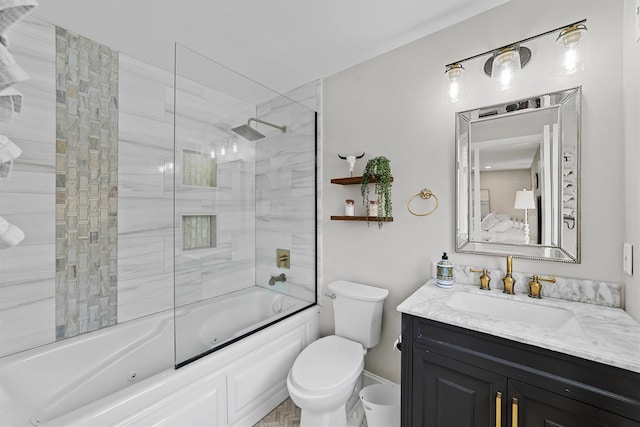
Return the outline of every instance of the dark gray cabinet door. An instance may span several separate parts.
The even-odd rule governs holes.
[[[414,362],[411,425],[430,427],[483,427],[500,425],[500,420],[504,418],[504,406],[502,396],[507,396],[507,381],[504,376],[459,362],[429,351],[415,345],[413,357]],[[496,425],[496,410],[498,414]]]
[[[565,397],[518,381],[508,380],[509,396],[509,402],[511,415],[517,411],[518,424],[510,424],[525,427],[637,427],[638,423],[592,406]],[[513,410],[513,398],[517,399],[517,409]]]

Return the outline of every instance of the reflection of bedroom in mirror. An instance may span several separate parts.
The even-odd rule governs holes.
[[[464,252],[506,254],[529,258],[558,260],[568,262],[579,262],[578,167],[580,124],[580,88],[542,95],[501,105],[457,113],[457,251]]]

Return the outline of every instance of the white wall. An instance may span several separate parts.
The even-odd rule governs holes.
[[[449,251],[451,262],[490,268],[504,267],[504,257],[454,254],[455,181],[454,176],[454,112],[581,85],[583,89],[583,158],[582,263],[578,265],[515,259],[515,270],[544,274],[622,282],[621,256],[624,237],[624,193],[620,190],[624,183],[623,165],[622,76],[621,22],[623,1],[578,0],[513,1],[447,29],[331,76],[324,81],[324,191],[323,285],[337,279],[347,279],[389,288],[391,292],[385,304],[382,339],[380,345],[368,353],[365,369],[396,382],[400,379],[400,354],[392,351],[392,342],[400,332],[400,316],[395,307],[430,277],[430,262],[438,259],[442,251]],[[533,50],[532,62],[522,71],[523,83],[504,95],[497,95],[482,72],[483,58],[465,63],[471,95],[464,103],[449,105],[440,102],[441,81],[445,64],[577,21],[587,17],[593,60],[588,70],[572,78],[550,78],[555,34],[526,44]],[[381,229],[361,223],[330,221],[328,216],[341,213],[345,198],[358,196],[358,189],[327,184],[331,177],[347,176],[346,164],[336,155],[366,151],[367,155],[359,164],[361,172],[367,158],[383,154],[390,159],[395,180],[393,189],[394,221]],[[430,188],[440,199],[440,208],[430,217],[414,217],[406,209],[406,201],[424,187]],[[321,301],[326,308],[321,315],[322,334],[333,333],[331,302],[325,296]],[[637,144],[638,129],[626,130]],[[629,305],[636,317],[640,317],[638,303]],[[638,194],[636,189],[635,213],[628,221],[637,220]],[[637,116],[637,88],[634,102]]]
[[[624,0],[623,37],[623,75],[624,147],[625,189],[624,194],[626,201],[625,211],[626,215],[624,240],[634,245],[636,260],[640,257],[640,184],[640,170],[638,166],[640,159],[640,49],[640,42],[635,42],[635,24],[634,20],[635,0]],[[640,273],[637,269],[638,264],[636,261],[634,277],[625,276],[626,310],[640,322]]]

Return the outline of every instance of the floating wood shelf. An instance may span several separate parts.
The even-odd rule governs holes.
[[[362,176],[356,176],[352,177],[340,178],[335,178],[331,179],[331,183],[333,184],[346,185],[350,185],[361,184]],[[373,180],[368,182],[372,183],[374,183],[377,181],[375,180]],[[391,177],[389,181],[393,182],[393,177]]]
[[[377,222],[378,218],[377,216],[368,216],[370,217],[362,216],[331,216],[331,220],[355,221],[366,221]],[[388,222],[393,222],[393,217],[386,217],[381,219],[383,220],[381,221]]]

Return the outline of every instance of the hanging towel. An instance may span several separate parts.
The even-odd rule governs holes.
[[[0,0],[0,34],[4,34],[9,27],[20,20],[28,13],[38,6],[38,3],[34,0]]]
[[[0,44],[0,91],[15,84],[26,80],[29,78],[28,74],[16,63],[14,58],[4,45]]]
[[[22,94],[13,88],[9,87],[0,92],[0,122],[7,123],[11,121],[13,117],[13,112],[18,113],[21,111],[22,103]]]
[[[22,154],[22,150],[15,144],[5,136],[0,135],[0,163],[8,162],[17,158]]]
[[[4,249],[16,246],[23,240],[25,236],[23,231],[15,225],[11,224],[2,217],[0,217],[0,249]]]

